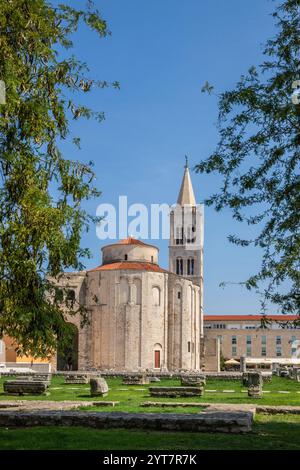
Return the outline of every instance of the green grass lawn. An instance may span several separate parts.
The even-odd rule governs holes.
[[[109,392],[105,400],[121,402],[116,407],[94,408],[100,411],[159,412],[198,412],[199,408],[143,408],[139,405],[145,401],[170,401],[193,402],[199,402],[199,406],[202,402],[219,403],[258,403],[261,405],[300,405],[300,387],[300,383],[285,378],[273,377],[272,382],[264,384],[263,390],[271,393],[265,393],[261,399],[257,400],[248,398],[246,391],[241,385],[240,381],[230,381],[210,379],[207,380],[206,389],[215,390],[217,392],[205,392],[203,397],[179,398],[164,398],[150,397],[148,390],[149,385],[139,386],[130,386],[122,385],[122,378],[108,378]],[[26,396],[22,397],[14,396],[6,396],[3,392],[3,382],[5,378],[0,378],[0,400],[16,400],[20,399],[33,400],[47,400],[62,401],[66,400],[85,401],[97,401],[90,397],[90,392],[89,385],[64,385],[64,377],[53,377],[48,396]],[[164,379],[157,383],[151,385],[167,386],[180,385],[180,379]],[[235,393],[223,393],[222,390],[235,390]],[[285,394],[277,393],[280,391],[288,391],[291,393]],[[97,400],[101,401],[102,397]]]
[[[88,428],[72,427],[44,427],[9,429],[0,428],[0,449],[62,449],[119,450],[126,449],[130,450],[149,449],[158,450],[231,449],[300,449],[300,415],[256,415],[252,433],[245,435],[241,435],[177,432],[161,432],[117,429],[99,430]],[[207,402],[214,403],[258,403],[262,405],[300,405],[300,384],[289,379],[273,377],[272,382],[264,384],[263,390],[268,392],[259,400],[249,399],[239,381],[228,381],[211,379],[207,379],[206,390],[217,390],[213,392],[206,391],[203,397],[196,397],[175,399],[167,398],[153,398],[149,396],[148,386],[130,386],[122,385],[122,378],[108,378],[109,392],[105,400],[117,401],[121,403],[115,407],[95,407],[91,406],[85,409],[94,409],[98,411],[155,412],[165,413],[170,412],[196,413],[202,410],[201,403]],[[62,401],[66,400],[83,401],[97,401],[89,395],[89,385],[64,385],[64,377],[53,377],[48,396],[31,396],[17,397],[3,395],[3,381],[8,378],[0,378],[0,400],[47,400]],[[195,402],[199,403],[199,408],[141,408],[141,403],[148,400],[157,401],[170,401]],[[152,386],[180,386],[180,379],[164,379]],[[222,390],[235,390],[235,393],[223,393]],[[289,391],[289,394],[282,394],[277,391]]]
[[[9,429],[0,428],[0,450],[75,450],[142,450],[221,450],[226,449],[241,450],[300,450],[300,415],[277,415],[273,416],[263,415],[256,415],[255,422],[252,432],[245,435],[234,435],[219,433],[212,434],[208,433],[168,432],[114,429],[106,430],[99,430],[90,428],[72,427],[44,427]]]

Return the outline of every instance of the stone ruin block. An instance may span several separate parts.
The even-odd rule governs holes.
[[[294,368],[291,368],[289,372],[290,374],[290,378],[295,381],[300,382],[300,368],[296,367],[292,367]]]
[[[252,398],[261,398],[262,396],[262,387],[263,383],[262,374],[259,372],[248,372],[248,396]]]
[[[94,377],[90,379],[90,393],[92,397],[102,396],[106,396],[108,392],[108,385],[105,379],[100,377]]]
[[[181,386],[189,386],[200,387],[204,387],[206,383],[206,377],[203,375],[186,375],[181,377]]]
[[[288,367],[284,366],[286,367],[281,367],[279,371],[280,378],[281,377],[289,377],[289,371]]]
[[[65,375],[65,384],[88,384],[89,382],[90,376],[87,374],[68,374],[70,375]]]
[[[53,374],[49,373],[47,374],[35,374],[33,377],[34,380],[38,380],[45,381],[51,383],[52,375]]]
[[[30,375],[32,374],[24,376],[20,376],[16,379],[17,381],[28,382],[37,382],[35,381],[41,382],[45,382],[47,389],[51,384],[51,382],[52,374],[36,374]]]
[[[150,382],[148,377],[144,374],[142,375],[129,375],[124,377],[122,383],[125,385],[142,385],[149,384]]]
[[[259,372],[251,371],[242,374],[242,386],[245,386],[243,387],[248,388],[249,384],[249,380],[248,376],[249,372],[250,374],[257,373],[261,373]],[[261,374],[262,378],[262,382],[265,383],[270,383],[272,380],[272,374],[266,375]]]
[[[27,394],[32,395],[41,395],[46,393],[47,386],[46,382],[42,381],[36,381],[30,380],[25,381],[19,380],[8,380],[10,381],[5,381],[3,385],[4,393],[8,395],[23,395]]]
[[[264,374],[263,376],[262,374],[263,383],[268,383],[272,382],[272,374]]]
[[[158,397],[167,397],[174,398],[181,397],[202,396],[204,393],[204,387],[186,386],[188,387],[149,387],[149,391],[151,396]]]
[[[151,383],[160,382],[160,378],[158,377],[152,376],[154,377],[149,377],[149,382]]]

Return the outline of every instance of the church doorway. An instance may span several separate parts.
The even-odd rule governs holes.
[[[156,369],[160,369],[161,367],[162,348],[161,344],[157,343],[154,346],[153,350],[154,352],[154,368]]]
[[[71,340],[68,346],[58,343],[57,360],[57,370],[63,371],[70,370],[78,370],[78,329],[75,324],[68,323],[71,327]]]

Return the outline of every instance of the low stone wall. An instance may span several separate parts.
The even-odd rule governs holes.
[[[231,380],[234,381],[241,381],[242,379],[243,373],[241,372],[220,372],[218,373],[206,373],[206,379]],[[263,378],[263,382],[271,382],[272,378],[272,373],[270,372],[264,373],[266,372],[261,372],[262,378]]]
[[[58,371],[52,374],[55,376],[63,376],[73,374],[73,375],[82,374],[86,374],[107,377],[117,378],[121,378],[126,377],[130,375],[141,377],[145,375],[148,377],[169,378],[179,378],[179,380],[182,376],[191,375],[207,375],[201,371],[184,371],[180,372],[180,371],[176,372],[156,371],[157,370],[142,372],[144,371],[137,372],[131,371],[101,371],[103,370],[93,371],[86,370],[84,371]]]
[[[107,412],[54,411],[26,412],[21,412],[15,413],[8,411],[0,411],[0,427],[21,427],[44,426],[82,426],[100,429],[116,428],[160,430],[171,431],[206,432],[238,433],[246,433],[251,431],[253,420],[253,414],[250,412],[207,412],[196,414],[157,414],[143,413]]]
[[[87,373],[89,377],[101,377],[99,376],[110,378],[123,378],[131,374],[127,371],[128,372],[100,371],[57,371],[52,374],[52,376],[72,376],[87,375]],[[206,377],[206,379],[210,379],[241,381],[242,379],[242,372],[230,372],[226,371],[218,372],[213,372],[193,371],[188,374],[191,376],[196,375],[194,376],[202,375]],[[180,379],[187,376],[187,375],[187,371],[177,372],[166,372],[148,371],[146,374],[149,377],[156,377],[161,379],[166,378]],[[272,374],[269,372],[262,372],[263,382],[270,382],[272,379]],[[12,376],[16,376],[19,374],[11,373],[1,373],[0,375]],[[134,373],[135,376],[143,377],[145,373],[141,372]],[[20,375],[25,375],[24,372]]]

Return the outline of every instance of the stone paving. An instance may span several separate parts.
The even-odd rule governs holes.
[[[147,401],[141,404],[141,407],[166,407],[170,408],[175,407],[199,407],[203,412],[202,408],[206,408],[204,412],[211,412],[215,411],[222,412],[243,412],[275,414],[300,414],[300,406],[278,406],[251,404],[234,404],[198,402],[161,402]],[[121,402],[115,401],[68,401],[28,400],[11,400],[9,401],[0,401],[0,412],[4,410],[8,410],[12,412],[16,412],[50,411],[64,411],[75,410],[81,408],[93,406],[105,407],[108,406],[117,406]]]
[[[49,410],[57,411],[70,410],[77,409],[82,407],[99,406],[114,406],[120,403],[116,401],[64,401],[32,400],[16,400],[14,401],[0,401],[0,411],[7,409],[14,411],[26,411]]]
[[[257,406],[254,404],[235,404],[213,403],[189,402],[157,402],[147,401],[140,406],[147,407],[171,407],[169,408],[176,407],[185,407],[206,408],[201,412],[211,412],[215,411],[230,412],[250,412],[253,414],[255,414]]]
[[[192,402],[188,403],[172,402],[157,402],[147,401],[142,404],[142,406],[147,407],[188,407],[186,406],[195,407],[205,407],[205,412],[209,411],[236,412],[250,412],[254,414],[256,413],[275,414],[300,414],[300,406],[284,406],[248,404],[237,404],[215,403],[202,403]]]

